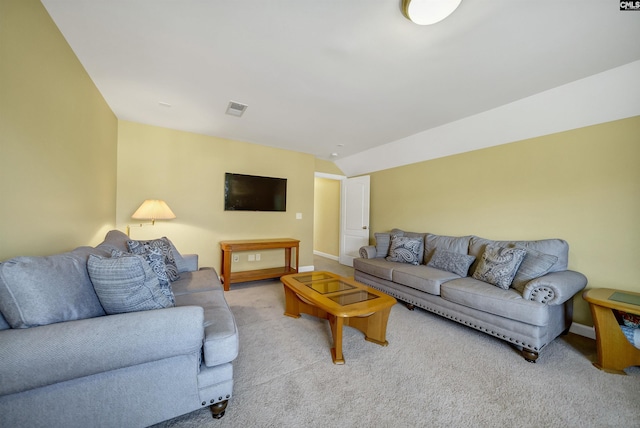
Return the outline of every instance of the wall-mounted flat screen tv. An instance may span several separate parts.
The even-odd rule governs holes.
[[[287,179],[283,178],[266,177],[231,173],[225,173],[225,190],[224,195],[225,211],[286,211]]]

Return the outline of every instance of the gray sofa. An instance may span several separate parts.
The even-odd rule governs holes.
[[[166,308],[134,311],[107,315],[103,307],[110,298],[108,289],[97,296],[96,279],[88,273],[88,260],[112,262],[116,252],[127,252],[127,235],[112,230],[98,247],[81,247],[70,252],[46,257],[20,257],[0,263],[0,427],[145,427],[210,405],[214,417],[222,417],[233,388],[233,361],[238,353],[238,336],[234,317],[228,306],[216,271],[208,268],[198,270],[198,255],[181,255],[175,251],[175,265],[179,278],[170,283],[175,303]],[[142,288],[150,295],[145,304],[168,298],[148,290],[146,278]],[[149,266],[141,267],[147,279],[151,278]],[[132,262],[139,263],[139,257],[128,254]]]
[[[411,309],[416,306],[509,342],[519,348],[527,361],[535,362],[544,346],[561,334],[568,332],[572,322],[573,296],[586,286],[587,280],[583,274],[567,269],[569,247],[566,241],[559,239],[549,239],[534,241],[495,241],[474,236],[455,237],[404,231],[395,229],[388,233],[375,233],[376,244],[360,248],[360,257],[354,260],[354,279],[383,291],[406,303]],[[504,267],[494,261],[496,252],[504,253]],[[398,248],[394,252],[394,242]],[[518,263],[515,256],[521,257]],[[503,268],[510,264],[511,268]]]

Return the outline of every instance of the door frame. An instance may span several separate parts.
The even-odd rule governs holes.
[[[315,172],[314,177],[336,180],[340,181],[339,219],[340,223],[340,233],[338,239],[339,254],[336,260],[340,262],[340,261],[345,259],[343,251],[344,251],[343,244],[343,223],[344,219],[343,206],[343,201],[345,189],[345,185],[346,181],[349,177],[343,175],[339,175],[319,172]],[[367,233],[370,233],[369,224],[367,224]],[[315,250],[313,254],[316,254]],[[330,257],[333,259],[335,257]]]

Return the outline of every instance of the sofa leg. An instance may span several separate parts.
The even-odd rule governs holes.
[[[523,348],[522,350],[522,354],[526,361],[530,362],[531,363],[535,363],[539,355],[539,353],[529,349]]]
[[[213,418],[218,419],[222,418],[224,416],[225,412],[228,403],[228,399],[214,404],[210,406]]]
[[[408,310],[409,310],[413,311],[415,307],[414,305],[409,303],[405,303],[406,306]]]

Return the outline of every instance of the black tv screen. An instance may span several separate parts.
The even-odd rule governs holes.
[[[229,173],[225,173],[225,191],[224,195],[225,205],[225,211],[286,211],[287,178],[278,178],[257,176]]]

